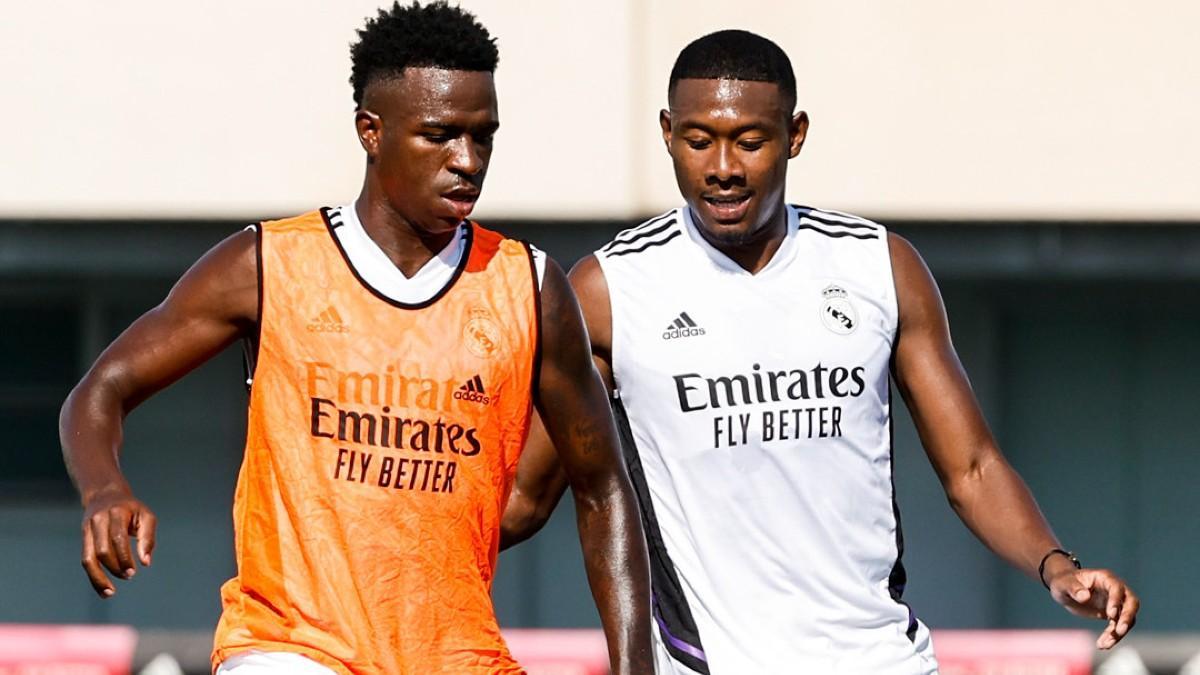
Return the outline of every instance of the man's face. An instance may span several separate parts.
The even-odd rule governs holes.
[[[493,135],[500,125],[492,73],[484,72],[409,67],[401,77],[376,81],[367,88],[356,122],[360,139],[390,208],[416,230],[434,234],[452,230],[471,212],[481,190],[491,156]]]
[[[679,188],[694,216],[697,225],[710,241],[735,245],[748,243],[766,235],[782,213],[787,161],[799,153],[809,123],[804,112],[792,115],[776,83],[721,79],[681,79],[676,84],[670,100],[670,110],[663,110],[660,117],[664,141],[672,158]]]

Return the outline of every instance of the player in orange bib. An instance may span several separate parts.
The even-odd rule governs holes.
[[[186,273],[163,303],[140,318],[107,349],[63,405],[62,448],[84,503],[83,565],[102,598],[116,593],[107,572],[127,580],[152,559],[156,516],[134,496],[117,465],[124,417],[133,407],[239,339],[248,341],[252,375],[246,447],[234,502],[237,575],[221,588],[223,608],[213,651],[213,669],[229,675],[269,673],[521,673],[500,634],[489,594],[499,543],[499,525],[535,407],[544,414],[574,488],[588,575],[605,629],[614,673],[651,673],[648,572],[643,537],[602,384],[592,363],[578,306],[561,269],[534,249],[467,220],[483,184],[499,122],[492,74],[498,61],[494,42],[470,14],[442,3],[392,7],[368,23],[352,49],[357,133],[367,156],[364,186],[356,202],[256,226],[220,242]]]

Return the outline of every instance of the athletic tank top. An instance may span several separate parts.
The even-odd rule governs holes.
[[[245,650],[298,652],[342,674],[522,673],[505,646],[489,598],[499,543],[499,524],[528,429],[538,347],[539,300],[532,259],[527,246],[470,223],[456,273],[438,295],[418,304],[399,303],[366,284],[346,258],[325,210],[261,225],[260,231],[260,336],[250,401],[247,442],[233,507],[238,574],[222,587],[223,613],[216,633],[213,663]]]
[[[844,214],[788,205],[786,238],[765,268],[753,276],[707,243],[699,234],[687,208],[676,209],[622,233],[596,253],[609,288],[612,316],[612,357],[616,412],[649,543],[660,673],[926,673],[935,669],[928,631],[900,600],[904,579],[899,518],[893,497],[889,365],[897,324],[897,309],[886,232],[880,225]]]

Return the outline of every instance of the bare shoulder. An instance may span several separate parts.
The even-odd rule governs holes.
[[[933,276],[917,249],[905,238],[897,234],[889,232],[888,237],[889,250],[901,324],[925,317],[939,316],[944,313],[940,293]]]
[[[166,309],[228,320],[240,324],[252,324],[257,321],[259,272],[257,232],[244,230],[227,237],[209,250],[181,277],[163,304]]]
[[[582,310],[594,353],[601,355],[607,355],[611,348],[611,311],[608,285],[602,267],[595,255],[588,255],[577,262],[570,272],[569,278]]]
[[[929,272],[921,256],[914,246],[905,238],[893,232],[888,231],[888,244],[893,273],[899,288],[902,280],[910,280],[914,276],[927,276]]]

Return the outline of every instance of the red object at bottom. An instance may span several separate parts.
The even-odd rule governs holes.
[[[1035,631],[993,630],[939,630],[933,632],[934,651],[939,663],[941,675],[1091,675],[1095,649],[1093,636],[1086,631],[1070,630],[1039,630]]]
[[[503,634],[510,651],[529,675],[608,675],[609,663],[606,641],[602,631],[594,629],[504,629]]]
[[[0,675],[130,675],[137,637],[134,628],[124,626],[20,625],[0,623]]]

